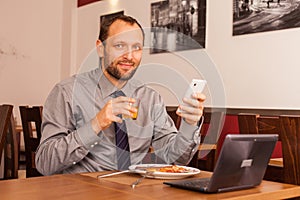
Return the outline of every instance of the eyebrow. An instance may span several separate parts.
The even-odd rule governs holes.
[[[112,44],[121,43],[125,44],[138,45],[136,44],[143,46],[143,42],[135,41],[133,43],[127,42],[129,41],[119,40],[114,40],[116,41],[112,40]]]

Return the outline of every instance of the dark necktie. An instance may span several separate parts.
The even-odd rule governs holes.
[[[130,156],[130,150],[129,146],[128,139],[127,131],[125,122],[123,119],[122,123],[119,123],[115,122],[115,127],[116,149],[118,166],[118,170],[127,170],[130,165],[131,165]],[[114,97],[125,96],[125,94],[121,91],[115,91],[112,96]],[[120,117],[121,117],[121,115],[117,115]]]

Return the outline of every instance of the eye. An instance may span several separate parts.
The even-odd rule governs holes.
[[[118,49],[123,49],[125,45],[121,43],[117,43],[119,44],[115,44],[114,47]]]
[[[138,44],[137,45],[133,45],[132,49],[136,51],[141,50],[142,50],[142,46]]]

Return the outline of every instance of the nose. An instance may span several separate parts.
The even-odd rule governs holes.
[[[128,58],[126,59],[131,60],[133,57],[133,52],[132,48],[129,47],[127,52],[124,53],[123,57]]]

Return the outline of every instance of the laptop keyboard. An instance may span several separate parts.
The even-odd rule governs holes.
[[[186,189],[200,190],[206,188],[207,188],[208,185],[210,181],[210,178],[202,178],[200,179],[190,180],[178,181],[170,182],[169,181],[170,185],[177,187],[188,188]]]
[[[188,182],[188,180],[181,183],[184,186],[188,187],[203,188],[207,187],[209,183],[210,179],[211,178],[206,178],[206,179],[190,180]]]

